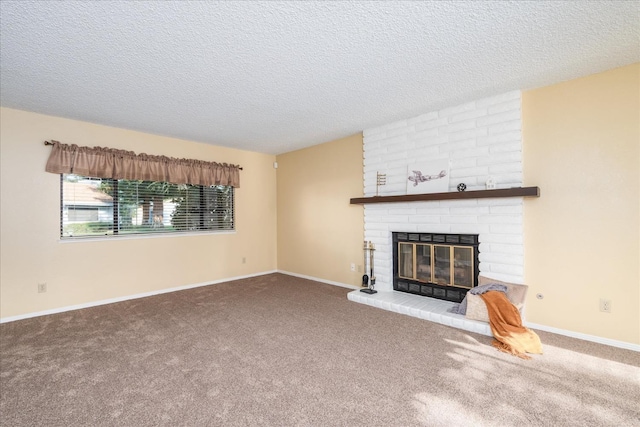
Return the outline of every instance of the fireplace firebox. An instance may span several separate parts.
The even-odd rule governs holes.
[[[393,289],[399,291],[456,302],[462,302],[468,290],[478,285],[479,263],[479,236],[475,234],[417,233],[399,232],[393,232]]]

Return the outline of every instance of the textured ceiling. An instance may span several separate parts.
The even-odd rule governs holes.
[[[516,89],[530,89],[640,61],[640,1],[561,1],[283,2],[261,1],[200,2],[167,1],[145,2],[86,1],[82,2],[0,1],[0,101],[3,106],[247,150],[277,154],[347,136],[365,129],[475,99]]]

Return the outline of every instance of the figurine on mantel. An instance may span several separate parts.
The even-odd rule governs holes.
[[[379,197],[379,187],[382,186],[386,185],[386,174],[382,174],[378,172],[377,171],[376,182],[376,197]]]

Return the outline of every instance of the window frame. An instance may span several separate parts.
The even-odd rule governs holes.
[[[135,231],[124,229],[120,221],[121,216],[120,211],[121,202],[120,197],[113,197],[111,207],[112,220],[109,226],[108,233],[103,234],[97,233],[74,235],[65,232],[65,227],[71,223],[67,220],[65,222],[65,195],[64,188],[65,176],[76,176],[80,180],[100,180],[101,183],[106,182],[112,185],[112,193],[118,194],[120,184],[124,181],[135,182],[138,186],[142,183],[153,183],[177,185],[158,181],[122,180],[90,177],[76,174],[70,174],[60,173],[60,192],[59,196],[60,208],[60,221],[59,238],[61,242],[68,242],[94,240],[132,239],[159,237],[172,237],[217,234],[231,234],[236,232],[236,197],[235,188],[229,185],[212,186],[208,188],[226,187],[230,193],[226,202],[215,207],[230,211],[231,218],[214,223],[219,225],[229,221],[230,226],[217,228],[205,227],[205,217],[214,213],[202,204],[207,202],[202,198],[208,186],[196,185],[187,185],[199,190],[200,198],[197,204],[196,221],[199,225],[196,229],[189,227],[190,222],[185,222],[186,229],[166,228],[156,229],[142,228]],[[186,183],[185,188],[180,191],[189,190]],[[194,211],[190,210],[188,215],[193,215]],[[179,192],[171,195],[178,196]],[[137,202],[138,210],[141,205]],[[220,200],[216,196],[216,203]],[[172,216],[177,211],[173,210]],[[178,206],[181,202],[175,202]]]

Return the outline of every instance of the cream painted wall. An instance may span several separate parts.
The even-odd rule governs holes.
[[[350,198],[363,196],[362,173],[362,134],[357,135],[277,156],[278,254],[278,269],[298,274],[354,286],[360,286],[363,271],[350,272],[350,262],[362,267],[363,261],[363,246],[364,227],[362,206],[349,204]]]
[[[541,198],[525,200],[525,278],[530,290],[527,306],[527,318],[529,322],[631,343],[640,344],[640,96],[640,63],[523,93],[524,184],[541,186]],[[599,312],[600,298],[612,300],[612,313]],[[545,296],[541,300],[534,297],[538,292]]]
[[[0,107],[0,241],[0,314],[2,318],[169,288],[258,273],[277,269],[345,284],[359,286],[362,273],[349,271],[350,262],[362,265],[363,213],[361,205],[349,205],[349,198],[362,195],[362,135],[358,135],[277,156],[235,150],[20,111]],[[541,198],[525,199],[525,281],[530,287],[526,319],[535,324],[638,344],[640,336],[640,64],[634,65],[522,93],[524,184],[541,186]],[[43,171],[50,149],[42,144],[45,139],[57,139],[65,143],[108,146],[142,152],[242,164],[242,186],[236,193],[237,233],[229,234],[66,243],[59,242],[59,178]],[[612,314],[600,313],[598,305],[600,297],[612,300]],[[46,280],[49,292],[38,295],[35,285]],[[276,172],[271,165],[275,159],[280,164]],[[545,295],[541,301],[533,297],[538,293]],[[626,250],[622,257],[613,248]]]
[[[0,108],[1,202],[0,317],[4,318],[171,288],[276,270],[276,173],[272,166],[275,156],[219,147],[4,108]],[[244,169],[241,173],[241,188],[236,190],[236,233],[162,237],[82,242],[59,242],[59,176],[43,171],[51,148],[42,144],[49,139],[89,146],[103,146],[131,150],[135,152],[240,164]],[[48,292],[37,294],[37,282],[47,282]]]

